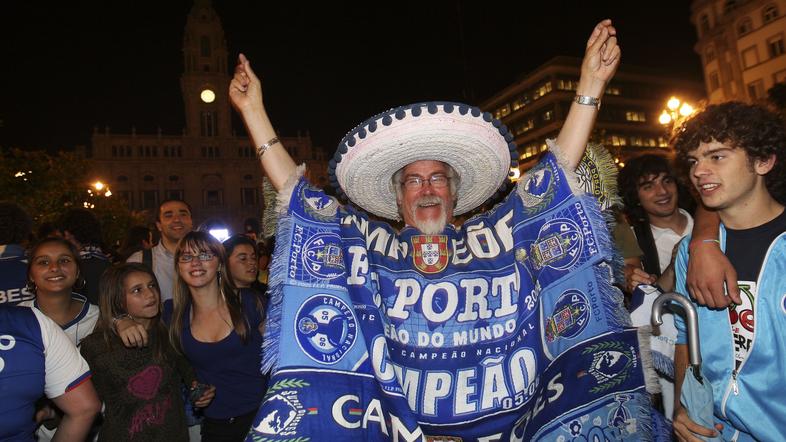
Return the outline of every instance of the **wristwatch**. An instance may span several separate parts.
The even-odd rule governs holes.
[[[599,98],[582,95],[576,95],[574,99],[575,102],[582,105],[587,105],[596,107],[596,109],[600,110],[601,102]]]

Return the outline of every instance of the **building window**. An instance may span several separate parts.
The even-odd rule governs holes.
[[[175,175],[170,175],[168,178],[170,182],[176,182],[180,180],[179,176]]]
[[[705,64],[707,64],[715,60],[716,58],[714,47],[713,45],[710,45],[706,48],[705,53]]]
[[[209,57],[211,54],[211,46],[209,37],[205,36],[201,36],[200,41],[200,55],[204,57]]]
[[[241,206],[254,206],[258,205],[258,188],[241,188]]]
[[[254,155],[254,150],[250,147],[246,146],[248,147],[239,147],[238,150],[238,156],[242,158],[252,158]]]
[[[737,26],[737,30],[738,36],[742,36],[747,34],[751,32],[753,28],[752,22],[750,18],[745,17],[739,21]]]
[[[709,77],[710,91],[714,91],[720,88],[720,84],[718,72],[714,71],[710,73]]]
[[[515,127],[515,135],[519,135],[527,132],[535,127],[534,123],[534,119],[530,118],[523,123]]]
[[[703,14],[700,18],[700,27],[702,35],[703,35],[709,32],[710,28],[710,24],[709,17],[707,14]]]
[[[144,175],[143,180],[145,182],[152,182],[154,181],[154,177],[153,176],[148,174],[149,175]]]
[[[771,38],[767,40],[767,44],[770,58],[774,58],[784,54],[785,50],[784,49],[784,45],[783,36],[782,34]]]
[[[206,137],[212,137],[218,135],[217,118],[217,113],[210,111],[202,111],[200,115],[200,130],[201,136]]]
[[[626,111],[625,117],[627,121],[640,122],[646,122],[646,117],[644,112],[636,111]]]
[[[132,156],[132,151],[131,146],[126,146],[126,152],[125,156],[130,157]]]
[[[612,135],[608,137],[607,136],[607,140],[606,145],[619,146],[625,146],[627,145],[627,141],[625,137],[617,135]]]
[[[543,121],[551,121],[553,118],[553,112],[552,110],[548,110],[543,113]]]
[[[772,21],[776,18],[778,17],[778,10],[775,4],[770,4],[763,9],[763,19],[764,23],[768,23]]]
[[[157,208],[158,204],[158,190],[145,190],[141,192],[141,201],[142,209],[153,209]]]
[[[500,119],[510,114],[511,110],[510,105],[506,103],[505,105],[499,108],[495,111],[495,118]]]
[[[138,150],[137,148],[138,153],[137,156],[139,157],[143,157],[144,155],[144,150],[143,146],[138,146]]]
[[[762,80],[758,80],[748,84],[747,89],[748,87],[748,95],[752,100],[756,100],[765,98],[764,89],[764,85]]]
[[[561,80],[557,80],[557,89],[561,90],[570,91],[574,91],[577,89],[578,85],[578,81],[571,80],[567,80],[559,79]]]
[[[532,95],[533,100],[536,100],[552,91],[552,86],[550,81],[545,83],[535,90]]]
[[[202,146],[202,156],[206,158],[216,158],[220,157],[220,151],[218,146]]]
[[[170,189],[166,191],[166,198],[172,200],[184,201],[184,190],[180,189]]]
[[[775,84],[776,83],[786,82],[786,69],[776,72],[773,76]]]
[[[206,190],[204,193],[204,206],[209,207],[219,207],[223,206],[223,190]]]
[[[743,67],[747,69],[758,64],[759,60],[757,49],[755,45],[742,51]]]
[[[118,155],[118,151],[117,146],[113,145],[112,148],[112,155],[113,157],[117,157]]]
[[[118,191],[117,194],[119,198],[125,201],[126,201],[126,205],[128,209],[133,209],[133,195],[131,191]]]
[[[177,157],[182,157],[182,146],[177,146]]]
[[[608,88],[607,86],[606,93],[608,95],[612,95],[619,96],[621,93],[621,91],[619,87],[613,86],[609,86]]]
[[[118,182],[128,182],[128,177],[124,175],[120,175],[122,176],[118,176],[116,180]]]

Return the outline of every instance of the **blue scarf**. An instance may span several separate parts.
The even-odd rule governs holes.
[[[292,191],[287,211],[280,221],[270,284],[271,303],[263,351],[263,370],[273,370],[270,385],[247,441],[444,441],[607,440],[651,440],[657,421],[649,405],[637,332],[630,328],[619,291],[611,286],[611,242],[596,199],[588,195],[574,195],[553,154],[548,154],[535,168],[526,174],[504,201],[486,213],[470,218],[459,228],[447,227],[440,235],[424,235],[410,226],[399,232],[339,203],[301,179]]]

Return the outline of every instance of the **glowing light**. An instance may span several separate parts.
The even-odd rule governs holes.
[[[672,96],[667,102],[667,106],[670,110],[675,111],[680,105],[680,100],[676,97]]]
[[[669,113],[664,110],[662,114],[659,117],[659,123],[664,125],[669,124],[672,120],[672,118],[669,114]]]
[[[25,174],[25,172],[21,171],[18,172],[13,176],[18,178],[20,177],[23,177]]]
[[[105,197],[109,197],[113,194],[112,193],[108,188],[107,190],[104,194]]]
[[[100,181],[96,181],[93,185],[94,188],[99,191],[103,189],[106,186]]]
[[[691,105],[687,103],[683,103],[679,110],[680,115],[684,117],[690,116],[694,111],[694,109]]]
[[[218,228],[216,229],[210,229],[209,232],[211,235],[219,241],[222,242],[228,238],[229,238],[229,233],[228,229],[224,228]]]
[[[201,91],[200,96],[201,100],[206,103],[212,103],[215,99],[216,97],[214,92],[210,89],[205,89]]]

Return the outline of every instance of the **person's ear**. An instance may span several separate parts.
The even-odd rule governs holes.
[[[754,171],[759,175],[765,175],[771,171],[774,166],[777,159],[776,155],[772,154],[766,160],[758,159],[754,160]]]

